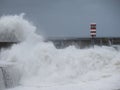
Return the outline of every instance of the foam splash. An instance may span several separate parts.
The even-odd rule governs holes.
[[[13,45],[12,47],[6,50],[2,50],[0,56],[0,60],[4,60],[8,62],[11,62],[16,64],[16,68],[18,68],[21,72],[22,77],[20,82],[21,86],[10,90],[26,90],[25,86],[29,90],[30,90],[31,86],[34,90],[39,90],[39,88],[44,87],[43,89],[48,90],[56,90],[56,86],[57,87],[61,89],[61,85],[69,85],[62,88],[64,90],[69,89],[73,86],[75,85],[75,90],[79,89],[86,90],[111,90],[116,88],[120,88],[118,84],[120,80],[120,75],[119,77],[120,71],[120,50],[116,51],[114,48],[105,46],[101,47],[95,46],[95,48],[85,49],[77,49],[73,46],[69,47],[65,49],[56,49],[52,43],[51,42],[47,43],[43,42],[40,37],[36,34],[35,33],[36,27],[31,24],[30,22],[23,18],[23,15],[16,15],[12,16],[5,16],[0,18],[0,34],[5,33],[4,39],[5,38],[7,34],[11,34],[15,36],[18,41],[19,41],[20,39],[21,43]],[[55,86],[55,88],[51,88],[51,86]],[[48,86],[48,89],[44,88]]]
[[[37,36],[38,35],[34,35],[36,30],[36,27],[30,22],[25,19],[24,18],[24,13],[19,15],[14,15],[2,16],[0,19],[0,41],[11,41],[9,42],[14,41],[12,42],[16,41],[14,42],[23,41],[29,38],[33,38],[33,36]]]

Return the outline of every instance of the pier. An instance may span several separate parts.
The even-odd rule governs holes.
[[[92,38],[70,38],[62,39],[48,38],[50,39],[46,39],[46,42],[50,41],[54,43],[55,47],[59,49],[64,48],[65,48],[72,45],[78,48],[88,48],[92,46]],[[106,45],[104,46],[118,45],[120,44],[120,37],[97,37],[95,38],[94,39],[94,44],[99,46]]]

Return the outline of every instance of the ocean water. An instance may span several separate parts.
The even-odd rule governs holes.
[[[112,47],[102,46],[103,47],[95,46],[94,48],[84,49],[78,49],[73,46],[68,47],[64,49],[56,49],[51,41],[47,43],[43,41],[44,38],[36,33],[36,28],[33,24],[33,23],[25,19],[23,14],[20,15],[14,15],[2,16],[0,19],[0,33],[2,36],[2,40],[10,41],[14,40],[20,42],[17,44],[15,44],[11,47],[7,49],[2,49],[0,53],[0,61],[6,61],[4,62],[14,63],[16,69],[20,72],[20,76],[21,78],[19,82],[19,85],[13,88],[6,89],[9,90],[115,90],[120,88],[120,51],[119,49],[117,50]]]

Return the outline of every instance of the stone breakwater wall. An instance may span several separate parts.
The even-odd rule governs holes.
[[[118,37],[98,37],[100,38],[97,37],[93,39],[91,38],[70,38],[62,39],[58,38],[60,39],[53,38],[49,39],[51,38],[47,39],[46,38],[46,42],[50,42],[49,41],[53,42],[53,44],[54,44],[56,48],[60,49],[65,48],[72,45],[78,48],[87,48],[92,47],[93,43],[95,44],[93,45],[103,46],[103,45],[107,46],[116,45],[120,45],[120,38]]]
[[[18,71],[13,64],[4,63],[4,65],[2,61],[2,64],[0,61],[0,90],[4,90],[6,88],[11,88],[16,86],[19,85],[20,75],[19,69]]]

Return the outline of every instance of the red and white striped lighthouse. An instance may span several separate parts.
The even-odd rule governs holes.
[[[90,26],[90,34],[92,38],[96,37],[96,23],[91,23]]]

